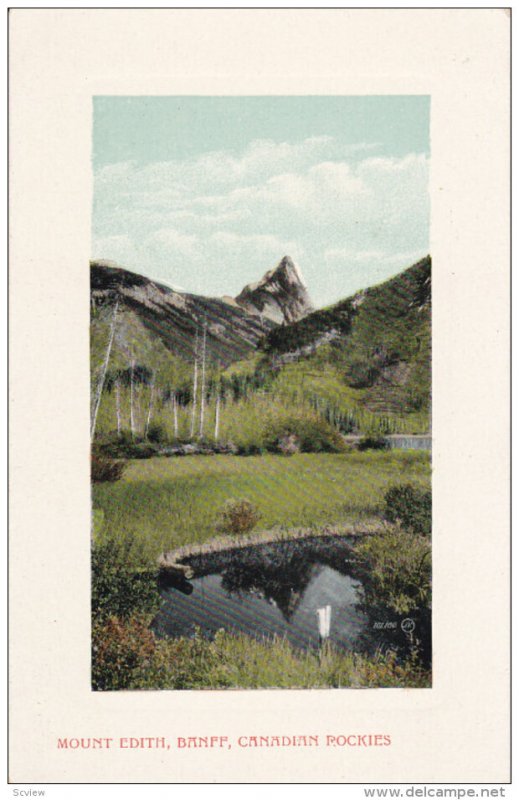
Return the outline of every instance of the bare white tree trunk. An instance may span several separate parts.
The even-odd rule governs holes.
[[[116,378],[115,383],[115,390],[116,408],[117,430],[118,437],[122,436],[121,435],[121,414],[120,391],[120,383],[119,378]]]
[[[135,438],[135,424],[134,401],[134,377],[135,361],[132,357],[130,368],[130,427],[132,440],[136,439]]]
[[[155,385],[155,374],[153,374],[151,383],[150,388],[150,394],[148,410],[144,434],[144,438],[147,438],[150,424],[152,416],[154,395]]]
[[[215,443],[219,442],[218,441],[219,434],[220,412],[220,388],[218,385],[217,391],[215,413],[215,424],[214,435]]]
[[[91,421],[91,439],[93,440],[95,432],[96,423],[102,395],[113,342],[115,333],[116,321],[119,302],[117,298],[114,308],[110,332],[109,340],[96,391],[96,393]]]
[[[135,383],[134,389],[135,397],[135,422],[136,432],[139,432],[142,437],[144,430],[144,422],[142,408],[141,404],[142,396],[142,383],[139,379],[139,381]]]
[[[173,414],[174,434],[174,438],[178,440],[178,413],[176,393],[174,393],[172,403],[173,401]]]
[[[195,338],[194,361],[193,391],[192,406],[192,412],[190,436],[191,440],[194,437],[196,418],[197,393],[198,389],[198,329],[197,329]]]
[[[199,438],[203,437],[205,407],[205,387],[206,365],[206,339],[207,331],[206,324],[204,324],[204,328],[202,352],[202,369],[201,396]]]

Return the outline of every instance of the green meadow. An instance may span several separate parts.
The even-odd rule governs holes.
[[[121,480],[93,485],[93,505],[96,534],[102,539],[106,534],[121,542],[133,542],[137,550],[134,554],[141,566],[153,566],[161,552],[189,543],[201,543],[217,535],[216,527],[221,510],[227,500],[246,498],[258,508],[260,516],[256,529],[309,527],[354,522],[381,514],[384,504],[384,495],[392,485],[410,482],[426,489],[430,482],[430,455],[425,452],[389,450],[332,454],[302,453],[291,456],[269,455],[243,457],[222,455],[130,460]]]

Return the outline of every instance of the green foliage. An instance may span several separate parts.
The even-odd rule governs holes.
[[[226,502],[220,514],[217,524],[217,529],[224,533],[239,536],[250,532],[260,520],[260,513],[255,505],[245,498],[239,499],[231,499]]]
[[[309,453],[313,452],[317,453],[321,452],[338,453],[344,450],[343,440],[338,433],[329,423],[315,415],[290,414],[278,419],[273,419],[264,431],[264,443],[268,452],[283,452],[282,445],[290,437],[294,437],[301,452]]]
[[[158,610],[160,603],[155,572],[139,570],[140,547],[130,538],[120,542],[111,537],[103,540],[95,539],[92,549],[91,564],[92,585],[91,594],[92,629],[92,685],[95,690],[109,690],[129,688],[132,682],[145,672],[155,648],[154,635],[149,629],[150,620]]]
[[[138,616],[132,616],[124,620],[111,615],[106,619],[94,623],[92,630],[92,688],[97,691],[104,691],[134,688],[146,680],[146,674],[151,664],[155,649],[155,636],[149,629],[146,619]]]
[[[269,332],[260,345],[261,349],[270,354],[280,354],[293,351],[311,344],[318,338],[332,329],[345,336],[350,332],[355,312],[351,297],[331,307],[313,312],[299,321],[288,326],[280,326]]]
[[[428,320],[430,313],[430,295],[431,263],[430,258],[426,258],[392,279],[365,291],[362,302],[358,308],[351,336],[348,341],[347,361],[351,363],[357,358],[364,360],[368,357],[375,364],[381,367],[399,360],[407,361],[415,358],[420,345],[419,339],[423,333],[423,322]]]
[[[344,365],[323,360],[319,351],[314,356],[284,365],[270,372],[267,380],[263,384],[261,376],[266,369],[257,362],[240,362],[238,373],[227,370],[219,382],[214,382],[208,389],[205,411],[204,438],[209,443],[215,434],[216,398],[219,393],[219,443],[234,442],[242,454],[261,452],[265,447],[262,437],[265,427],[275,418],[280,420],[291,414],[318,417],[342,433],[374,432],[387,433],[426,433],[429,426],[428,401],[420,398],[420,387],[424,379],[415,379],[417,373],[412,372],[413,385],[397,387],[395,410],[387,410],[382,394],[382,410],[368,410],[367,392],[378,390],[376,386],[371,389],[352,388],[343,381]],[[145,412],[149,405],[150,389],[144,385],[135,388],[134,411],[135,442],[130,435],[130,389],[122,386],[119,395],[122,436],[116,435],[117,407],[115,392],[103,392],[95,440],[106,446],[110,442],[109,454],[115,457],[147,457],[145,447],[132,448],[144,439]],[[179,404],[177,391],[176,428],[172,406],[172,392],[165,390],[163,394],[156,393],[153,408],[153,426],[160,426],[162,443],[174,444],[190,440],[192,404],[188,393],[183,404]],[[148,436],[147,444],[153,444]]]
[[[205,640],[198,630],[192,638],[184,637],[154,641],[154,648],[135,627],[122,632],[118,628],[111,636],[110,656],[114,653],[113,663],[123,667],[124,686],[112,688],[149,689],[299,688],[354,687],[427,687],[431,685],[431,671],[422,668],[413,656],[404,662],[399,662],[394,652],[376,655],[371,657],[341,652],[328,643],[319,651],[311,650],[303,651],[293,647],[284,639],[278,638],[257,640],[244,635],[233,635],[222,630],[217,633],[213,641]],[[116,675],[115,681],[122,682]]]
[[[219,384],[219,390],[222,396],[231,398],[235,402],[248,397],[252,395],[259,390],[265,391],[269,389],[272,381],[273,375],[268,363],[264,360],[260,361],[243,362],[240,363],[240,368],[234,370],[234,364],[221,376]],[[253,365],[254,369],[250,369]]]
[[[250,456],[261,455],[265,453],[265,448],[262,443],[251,441],[246,439],[241,441],[240,441],[237,447],[237,454],[241,456]]]
[[[123,432],[123,436],[119,437],[115,434],[101,437],[96,445],[96,450],[104,457],[109,459],[113,458],[118,459],[145,459],[150,458],[155,455],[157,451],[156,442],[146,442],[142,440],[133,441],[128,432]]]
[[[390,609],[398,614],[406,614],[417,609],[430,608],[431,600],[431,543],[424,537],[420,537],[398,528],[370,536],[355,545],[355,553],[365,568],[364,589],[365,600],[367,605],[385,610]]]
[[[141,384],[148,385],[152,384],[153,375],[153,371],[145,365],[136,363],[133,367],[129,366],[124,369],[115,369],[108,371],[105,379],[104,390],[111,393],[117,382],[123,387],[129,387],[133,381],[134,386]]]
[[[377,429],[389,433],[420,433],[429,430],[431,382],[431,259],[426,258],[392,279],[361,293],[354,302],[351,298],[323,311],[311,314],[293,325],[280,327],[269,333],[263,347],[276,363],[277,374],[272,387],[273,393],[287,385],[287,376],[293,388],[310,403],[317,401],[325,415],[336,416],[338,427],[345,433]],[[334,337],[326,344],[320,344],[315,352],[292,363],[282,363],[284,354],[317,341],[324,335],[334,331]]]
[[[369,435],[362,438],[359,442],[358,447],[359,451],[372,450],[388,450],[390,447],[389,442],[382,436],[369,436]]]
[[[105,456],[98,453],[92,453],[91,458],[91,479],[93,483],[112,482],[120,480],[123,474],[126,465],[120,461],[115,461]]]
[[[92,537],[94,541],[101,536],[104,526],[104,511],[101,509],[93,509],[92,514]]]
[[[417,337],[417,350],[415,358],[409,363],[411,367],[405,388],[405,402],[408,412],[424,412],[428,413],[431,406],[431,330],[430,319],[425,318],[421,323]]]
[[[117,539],[112,535],[109,537],[93,543],[91,558],[92,585],[91,606],[93,618],[98,621],[103,620],[111,616],[122,619],[126,619],[136,612],[140,614],[153,614],[158,611],[160,600],[157,589],[155,572],[144,571],[139,566],[142,561],[142,547],[136,544],[132,536]]]
[[[413,532],[430,536],[432,528],[432,495],[430,489],[423,489],[408,483],[391,487],[385,495],[385,516],[388,521],[398,523],[404,528]]]
[[[354,388],[366,388],[373,385],[380,372],[373,364],[366,360],[353,360],[348,364],[346,376],[348,385]]]
[[[163,425],[156,423],[150,425],[148,430],[147,439],[151,442],[159,444],[165,444],[168,440],[167,434]]]

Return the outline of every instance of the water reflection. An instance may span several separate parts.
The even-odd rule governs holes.
[[[363,578],[356,566],[349,539],[336,537],[321,538],[282,542],[214,553],[188,559],[197,576],[189,582],[185,579],[162,580],[161,589],[163,600],[162,609],[155,622],[155,630],[160,635],[191,635],[198,626],[206,636],[212,636],[220,628],[257,637],[280,635],[299,647],[318,647],[320,643],[317,611],[330,605],[331,619],[329,638],[339,648],[360,652],[393,649],[405,655],[419,642],[424,662],[430,661],[430,614],[425,613],[410,615],[413,630],[406,630],[405,617],[396,615],[392,611],[366,606],[362,585]]]
[[[234,594],[241,597],[245,593],[261,595],[267,602],[274,603],[281,612],[286,621],[290,621],[298,607],[305,591],[316,572],[316,565],[311,563],[301,554],[297,553],[289,557],[285,557],[281,563],[271,563],[266,560],[256,560],[252,563],[231,564],[221,575],[221,586],[229,595]]]

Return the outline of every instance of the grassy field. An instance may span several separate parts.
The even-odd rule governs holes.
[[[340,454],[299,454],[289,457],[271,455],[246,457],[224,456],[190,456],[182,458],[158,458],[130,462],[121,481],[94,485],[93,490],[93,506],[98,536],[111,535],[121,542],[132,539],[139,547],[136,556],[142,566],[153,566],[160,553],[187,543],[205,541],[216,535],[216,524],[223,505],[228,499],[247,498],[257,506],[262,516],[256,529],[308,527],[358,520],[381,513],[385,493],[391,485],[410,482],[427,488],[430,481],[430,458],[428,453],[393,451],[355,452]]]

